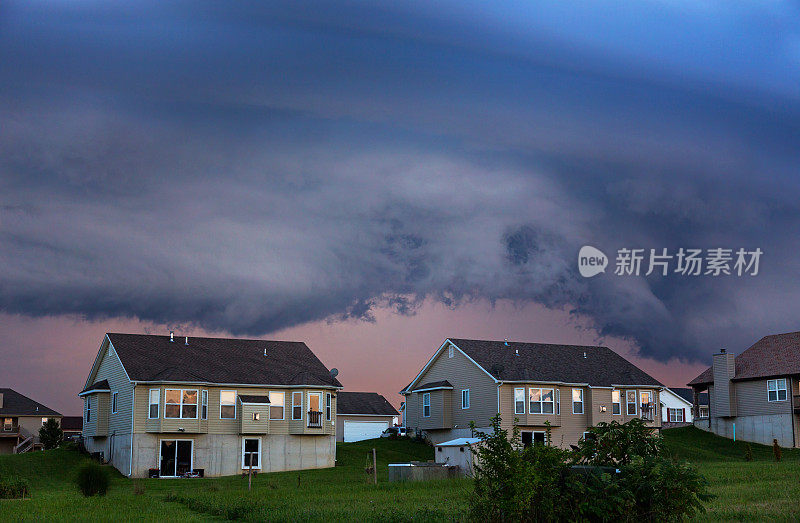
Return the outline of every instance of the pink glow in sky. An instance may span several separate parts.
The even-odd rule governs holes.
[[[375,322],[351,320],[339,322],[315,322],[274,332],[264,339],[294,340],[306,342],[326,366],[340,369],[339,379],[348,391],[378,391],[397,407],[402,398],[396,393],[412,379],[446,337],[494,339],[567,344],[608,345],[668,386],[683,386],[703,370],[704,366],[675,360],[665,363],[638,357],[633,346],[624,340],[612,338],[598,339],[596,332],[562,310],[549,310],[537,305],[517,307],[508,302],[499,302],[493,309],[487,302],[477,302],[452,310],[438,303],[427,302],[412,316],[399,315],[387,310],[376,310]],[[0,336],[4,340],[0,349],[0,385],[12,388],[67,415],[79,415],[82,407],[76,394],[81,390],[105,332],[120,332],[166,334],[171,328],[132,320],[115,320],[92,322],[66,317],[31,319],[18,316],[0,315]],[[171,326],[180,335],[202,335],[223,336],[227,333],[209,333],[196,329]]]

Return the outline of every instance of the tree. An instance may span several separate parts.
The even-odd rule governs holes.
[[[57,448],[63,439],[63,432],[58,422],[55,418],[50,418],[41,426],[39,433],[39,438],[45,450]]]

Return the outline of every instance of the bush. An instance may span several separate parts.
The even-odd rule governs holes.
[[[777,439],[773,439],[773,452],[774,458],[776,462],[780,462],[782,457],[782,450],[778,443]]]
[[[637,418],[623,425],[614,422],[589,429],[593,436],[583,439],[571,452],[548,445],[534,445],[523,450],[516,425],[509,440],[509,432],[501,428],[500,419],[497,415],[492,421],[493,433],[476,433],[483,440],[475,452],[474,466],[475,470],[474,492],[470,505],[471,517],[476,520],[505,521],[606,521],[611,520],[678,521],[704,511],[702,502],[709,499],[706,480],[691,465],[674,461],[663,455],[662,439]],[[546,441],[550,442],[549,427]]]
[[[15,499],[29,497],[30,495],[30,486],[27,480],[15,477],[0,479],[0,499]]]
[[[45,450],[54,449],[59,446],[63,439],[63,432],[58,421],[54,418],[49,418],[42,426],[39,431],[39,438]]]
[[[747,443],[745,447],[745,452],[744,457],[745,461],[749,462],[753,461],[753,455],[752,448],[750,444],[751,443]]]
[[[79,487],[84,496],[102,495],[106,495],[109,485],[109,477],[106,469],[102,466],[95,463],[89,463],[81,468],[78,472],[77,481]]]

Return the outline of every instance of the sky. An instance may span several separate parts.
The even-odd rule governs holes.
[[[796,2],[647,1],[529,2],[175,2],[9,1],[0,9],[0,382],[67,414],[80,413],[78,396],[105,331],[304,340],[351,390],[376,390],[399,405],[397,391],[411,380],[446,336],[611,346],[669,386],[682,386],[703,370],[720,347],[739,353],[764,335],[800,330],[797,314],[800,271],[800,7]],[[615,275],[614,257],[623,249],[731,248],[763,251],[757,275]],[[581,245],[595,246],[611,258],[607,272],[586,279],[578,272],[577,255]]]

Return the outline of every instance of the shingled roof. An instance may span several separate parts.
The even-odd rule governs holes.
[[[764,337],[737,356],[735,358],[735,372],[734,381],[763,378],[775,376],[800,374],[800,331],[781,334],[769,335]],[[687,384],[692,386],[713,384],[713,371],[710,367]]]
[[[337,415],[342,414],[382,415],[391,416],[395,416],[399,415],[396,409],[380,394],[372,392],[345,392],[341,391],[336,394],[337,401],[336,406]]]
[[[663,386],[660,382],[631,363],[608,347],[497,341],[447,338],[479,365],[496,379],[502,381],[531,381],[577,383],[586,383],[593,386],[631,385],[642,385]]]
[[[9,388],[0,388],[0,392],[3,396],[2,407],[0,407],[0,417],[7,416],[61,416],[60,413]]]
[[[670,390],[677,395],[684,399],[690,403],[694,402],[693,401],[693,389],[689,388],[672,388],[671,386]],[[708,393],[706,392],[701,392],[698,396],[698,405],[709,405]]]
[[[307,385],[341,387],[341,383],[335,378],[304,342],[293,342],[222,338],[189,337],[187,346],[183,337],[175,337],[175,342],[170,342],[170,336],[108,333],[109,338],[131,380],[138,381],[199,382],[233,384],[274,385]]]

